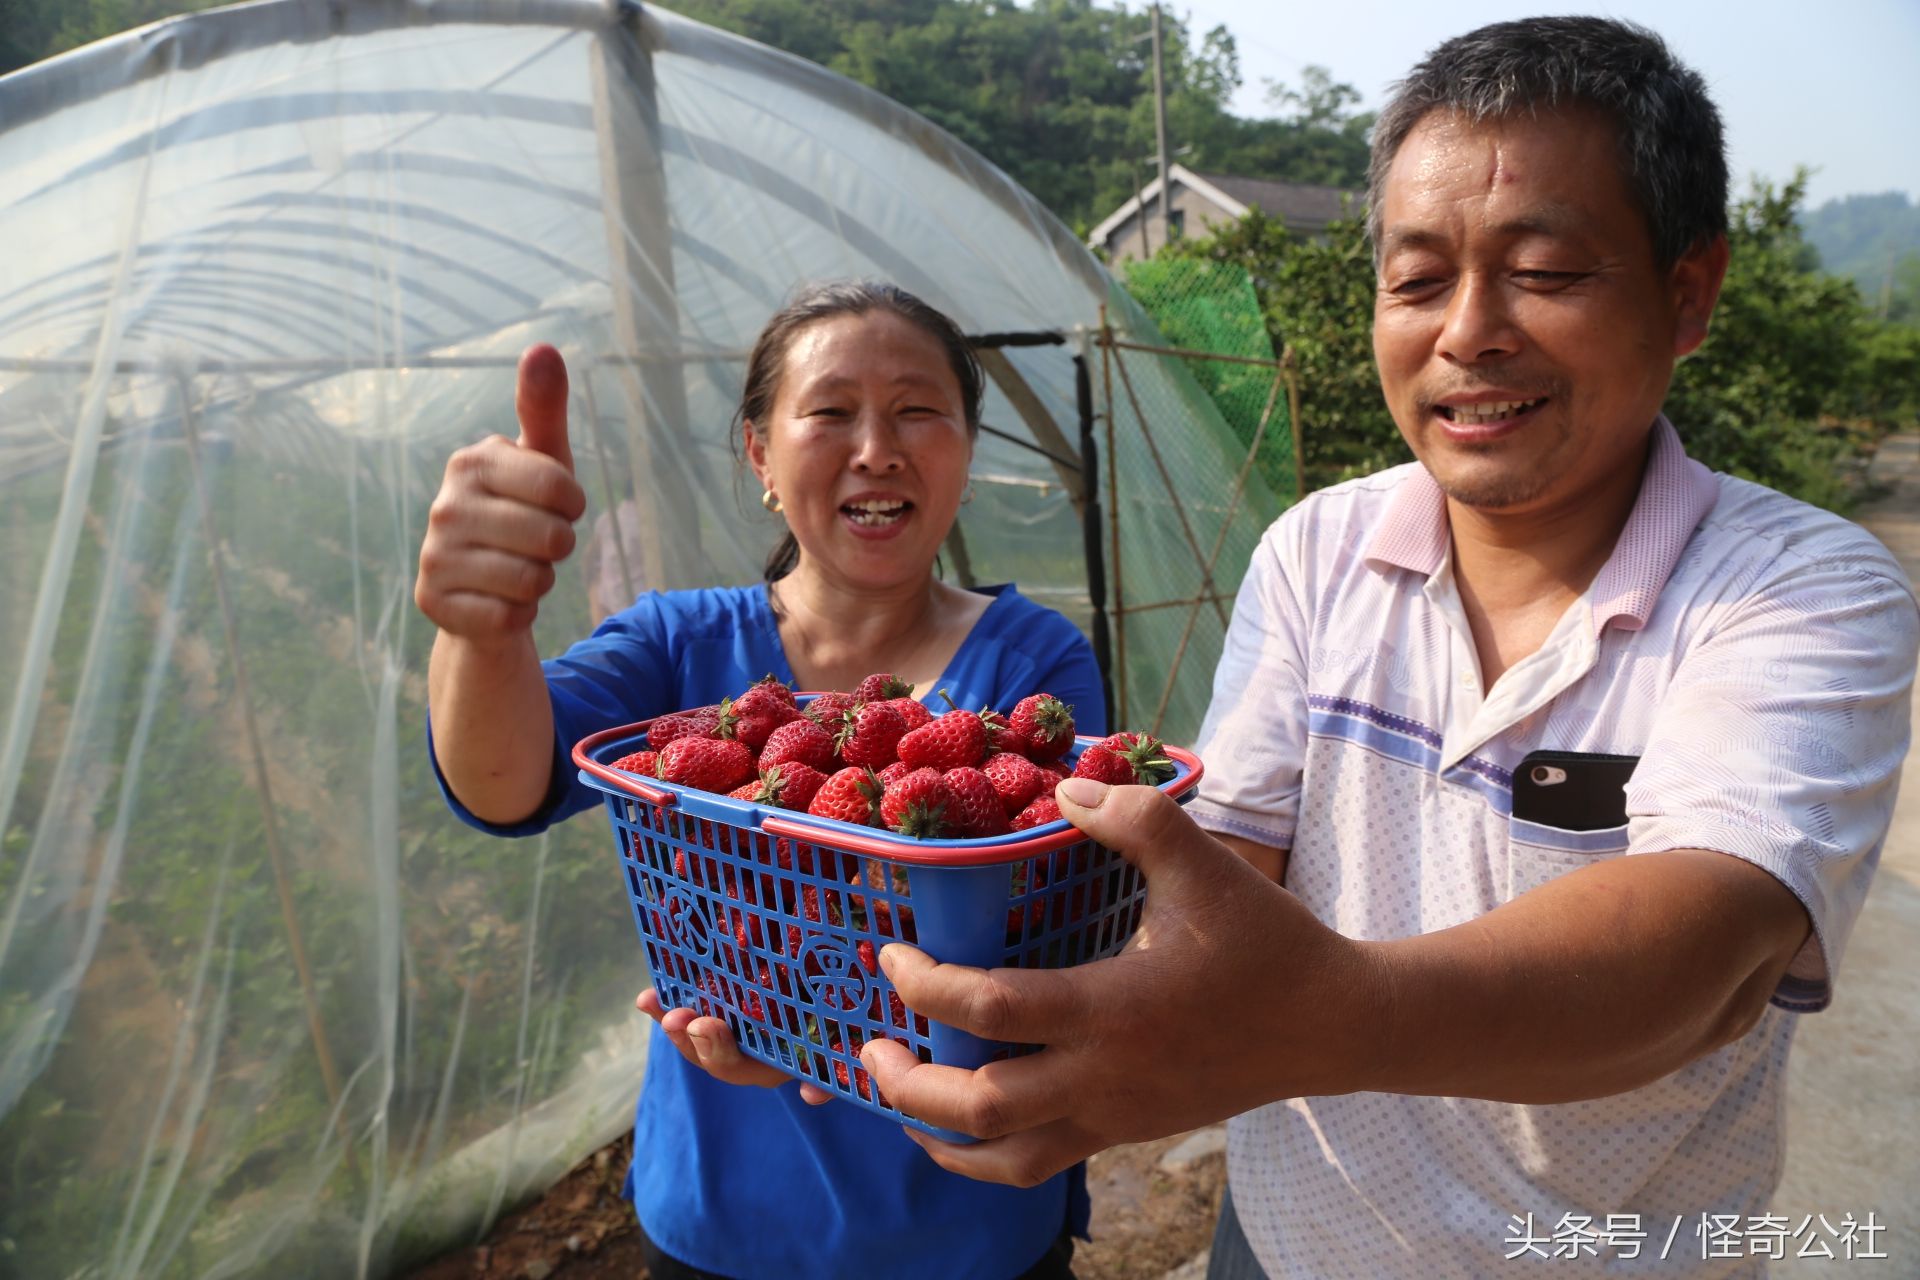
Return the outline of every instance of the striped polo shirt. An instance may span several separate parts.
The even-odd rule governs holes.
[[[1410,464],[1319,492],[1286,513],[1263,537],[1242,584],[1198,747],[1209,768],[1193,813],[1204,827],[1291,849],[1285,885],[1326,924],[1354,939],[1381,940],[1432,932],[1478,917],[1527,890],[1600,859],[1684,848],[1718,850],[1765,868],[1804,903],[1814,927],[1757,1026],[1742,1038],[1645,1087],[1607,1098],[1546,1106],[1370,1093],[1286,1100],[1235,1118],[1228,1129],[1233,1202],[1254,1252],[1273,1277],[1477,1277],[1508,1271],[1522,1221],[1543,1237],[1565,1221],[1620,1225],[1623,1237],[1553,1257],[1550,1274],[1758,1275],[1765,1263],[1716,1245],[1701,1215],[1765,1215],[1783,1163],[1784,1060],[1799,1015],[1823,1009],[1887,830],[1906,741],[1920,616],[1907,575],[1877,541],[1846,520],[1690,460],[1666,419],[1655,422],[1641,490],[1610,558],[1539,649],[1485,688],[1454,577],[1444,495],[1422,466]],[[1511,819],[1514,767],[1538,748],[1637,756],[1622,826],[1578,833]]]

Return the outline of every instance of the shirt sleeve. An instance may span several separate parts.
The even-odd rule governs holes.
[[[1797,567],[1748,592],[1731,617],[1683,658],[1664,697],[1628,790],[1629,854],[1695,847],[1725,853],[1762,867],[1794,893],[1811,918],[1812,932],[1773,994],[1773,1003],[1791,1011],[1812,1012],[1826,1007],[1848,935],[1865,896],[1888,829],[1910,731],[1909,710],[1920,626],[1910,586],[1883,573],[1837,557]]]
[[[1288,536],[1299,517],[1283,516],[1263,537],[1242,580],[1215,674],[1212,698],[1195,744],[1205,768],[1198,798],[1188,807],[1191,814],[1204,829],[1254,840],[1279,849],[1291,848],[1298,814],[1308,713],[1304,647],[1307,615],[1287,566]]]
[[[1110,731],[1107,721],[1105,692],[1098,663],[1091,644],[1077,626],[1063,616],[1055,615],[1059,618],[1060,642],[1053,650],[1051,665],[1042,664],[1033,692],[1046,691],[1072,708],[1076,735],[1104,736]]]
[[[435,780],[448,807],[462,822],[495,835],[530,836],[598,803],[601,794],[579,781],[570,755],[575,742],[601,729],[642,720],[677,708],[675,672],[666,623],[657,595],[649,594],[629,608],[606,618],[591,636],[574,644],[561,656],[543,662],[556,731],[548,790],[539,809],[522,823],[494,824],[475,816],[451,791],[437,761],[430,715],[427,730],[427,744]]]

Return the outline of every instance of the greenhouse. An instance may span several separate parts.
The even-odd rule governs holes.
[[[1273,483],[1141,311],[1065,226],[984,159],[901,106],[817,66],[647,6],[591,0],[260,0],[144,28],[0,79],[0,809],[0,1274],[40,1277],[380,1276],[465,1241],[629,1125],[647,1040],[631,1002],[646,975],[600,813],[523,842],[480,836],[445,812],[424,751],[428,624],[411,597],[427,509],[452,450],[512,424],[514,362],[531,341],[555,343],[572,370],[571,435],[590,509],[537,633],[550,654],[644,590],[754,581],[779,526],[747,490],[729,435],[747,349],[761,325],[801,283],[844,276],[892,279],[958,318],[991,379],[970,504],[942,561],[961,584],[1010,582],[1082,623],[1106,664],[1120,723],[1192,739],[1241,568],[1278,506]]]

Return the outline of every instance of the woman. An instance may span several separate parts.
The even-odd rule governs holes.
[[[522,360],[516,406],[523,432],[517,444],[496,436],[454,454],[430,516],[415,599],[439,628],[430,665],[430,748],[447,802],[465,821],[503,835],[528,835],[599,801],[567,761],[571,743],[598,729],[732,696],[770,671],[797,689],[848,689],[869,672],[892,671],[926,698],[944,686],[960,706],[1004,706],[1042,689],[1076,706],[1081,732],[1104,732],[1101,687],[1089,644],[1066,618],[1024,599],[1011,585],[967,592],[937,580],[934,559],[970,489],[967,475],[979,422],[983,377],[960,330],[936,309],[890,285],[837,283],[810,290],[771,319],[752,350],[736,426],[768,507],[789,526],[759,585],[646,594],[559,658],[540,663],[529,629],[585,505],[566,444],[566,369],[552,348],[532,348]],[[1071,1235],[1085,1235],[1087,1207],[1081,1170],[1025,1191],[976,1183],[942,1172],[889,1120],[853,1106],[813,1106],[831,1096],[740,1054],[724,1022],[662,1007],[651,990],[637,1002],[658,1024],[636,1114],[635,1158],[629,1181],[654,1275],[1000,1277],[1070,1276]]]

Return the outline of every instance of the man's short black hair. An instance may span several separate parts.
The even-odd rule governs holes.
[[[1728,181],[1722,122],[1700,75],[1677,60],[1657,34],[1629,22],[1591,17],[1541,17],[1491,24],[1437,46],[1401,81],[1373,130],[1369,177],[1369,229],[1378,252],[1383,185],[1394,156],[1414,127],[1435,109],[1455,113],[1472,123],[1581,105],[1601,111],[1616,126],[1624,172],[1648,222],[1657,261],[1667,267],[1696,246],[1726,232]]]

